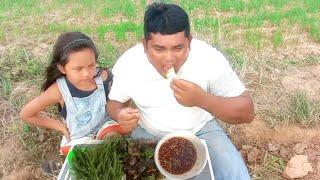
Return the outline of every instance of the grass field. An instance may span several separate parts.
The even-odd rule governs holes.
[[[295,125],[305,128],[311,128],[318,127],[320,123],[320,0],[195,0],[174,0],[162,2],[178,3],[189,13],[193,37],[207,41],[224,53],[252,95],[255,103],[256,117],[266,122],[269,128],[280,125]],[[20,123],[19,114],[20,109],[26,102],[39,93],[45,67],[48,63],[53,44],[59,34],[68,31],[81,31],[92,37],[100,52],[99,62],[101,66],[111,68],[119,56],[127,49],[140,41],[143,35],[143,14],[147,4],[146,0],[99,0],[95,1],[87,0],[42,0],[0,0],[0,117],[1,121],[0,132],[1,143],[0,154],[0,177],[5,177],[21,167],[38,165],[42,160],[50,158],[50,154],[56,158],[60,134]],[[280,176],[283,169],[283,159],[274,155],[266,154],[263,163],[259,163],[259,168],[250,167],[251,174],[254,179],[266,179],[270,173]],[[56,109],[52,108],[45,112],[56,117]],[[13,149],[12,152],[18,155],[7,157],[8,152],[4,148]]]

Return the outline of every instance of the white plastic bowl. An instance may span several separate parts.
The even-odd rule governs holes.
[[[160,172],[167,178],[170,179],[180,179],[178,180],[184,179],[188,179],[193,177],[201,173],[205,166],[207,161],[206,148],[199,138],[189,131],[179,130],[180,131],[175,131],[166,135],[159,140],[156,147],[154,157],[155,163]],[[191,142],[194,146],[196,150],[197,156],[196,162],[195,163],[193,167],[188,171],[182,174],[176,175],[177,174],[172,174],[167,171],[160,165],[159,158],[159,150],[162,144],[169,139],[175,137],[181,137],[185,138]]]

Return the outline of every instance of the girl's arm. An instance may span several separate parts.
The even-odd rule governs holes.
[[[51,129],[62,132],[69,140],[69,133],[65,123],[59,120],[54,119],[44,115],[40,113],[42,111],[49,106],[58,103],[63,103],[63,99],[58,87],[59,86],[55,83],[52,85],[46,90],[37,97],[24,106],[21,111],[20,114],[21,119],[33,125],[37,126]]]

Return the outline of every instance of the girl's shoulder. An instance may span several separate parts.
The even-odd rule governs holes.
[[[57,82],[55,82],[47,88],[43,93],[48,95],[49,98],[51,98],[57,102],[59,102],[63,101],[63,98],[59,88]]]

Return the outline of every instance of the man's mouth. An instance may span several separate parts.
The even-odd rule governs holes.
[[[172,67],[166,71],[166,73],[165,77],[171,81],[173,77],[174,78],[176,75],[174,68],[175,67]]]

